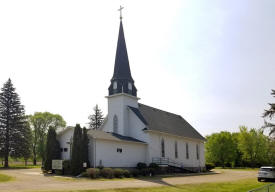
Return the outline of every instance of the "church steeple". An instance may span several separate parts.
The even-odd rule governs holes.
[[[120,24],[118,40],[115,60],[115,64],[113,76],[111,80],[111,84],[109,87],[109,95],[111,95],[119,93],[126,93],[131,95],[136,96],[137,90],[135,86],[134,85],[134,81],[131,75],[130,67],[128,57],[123,27],[122,20],[122,16],[120,16]]]

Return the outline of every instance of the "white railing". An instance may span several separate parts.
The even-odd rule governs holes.
[[[160,165],[164,165],[178,167],[183,168],[183,164],[172,159],[167,158],[163,157],[154,157],[153,159],[152,157],[152,162],[157,164]]]

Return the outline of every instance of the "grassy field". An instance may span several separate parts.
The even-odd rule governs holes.
[[[12,158],[9,162],[9,169],[21,169],[36,168],[40,168],[41,166],[41,162],[37,162],[37,165],[35,166],[32,165],[32,162],[28,162],[27,165],[28,166],[26,166],[24,161],[14,161]],[[5,169],[3,165],[4,163],[2,160],[0,164],[0,169]]]
[[[245,179],[247,180],[242,180],[234,182],[209,183],[199,184],[176,185],[174,186],[153,187],[149,188],[128,188],[118,189],[96,190],[83,190],[67,191],[63,191],[66,192],[142,192],[194,192],[246,192],[249,190],[263,186],[269,184],[267,183],[260,183],[255,180],[257,179]]]
[[[29,165],[25,166],[25,164],[9,164],[9,168],[8,169],[26,169],[35,168],[39,168],[42,166],[40,165],[35,165],[37,166]],[[5,169],[7,168],[5,168],[1,165],[0,164],[0,169]]]
[[[14,178],[3,174],[0,174],[0,184],[2,182],[6,182],[11,180]]]

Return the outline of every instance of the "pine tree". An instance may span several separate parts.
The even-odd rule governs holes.
[[[60,159],[60,148],[59,143],[56,138],[56,132],[54,128],[52,127],[50,127],[48,131],[47,137],[46,148],[46,153],[45,160],[44,169],[48,171],[52,169],[52,160],[56,159]]]
[[[87,133],[87,130],[84,126],[82,136],[82,147],[81,145],[82,152],[82,156],[83,162],[87,163],[87,168],[91,166],[90,165],[88,155],[88,145],[89,141]]]
[[[26,121],[22,130],[22,137],[19,137],[17,141],[19,145],[18,144],[18,148],[16,152],[17,153],[13,153],[16,151],[12,151],[10,155],[15,158],[18,158],[23,157],[25,161],[25,165],[27,165],[27,160],[31,157],[32,151],[32,131],[28,122]],[[28,118],[26,117],[25,117],[26,119]]]
[[[103,113],[99,107],[98,106],[97,104],[93,109],[94,110],[94,114],[93,114],[88,117],[90,121],[89,124],[89,128],[94,129],[95,129],[95,130],[99,128],[103,122],[104,118],[103,117]]]
[[[10,78],[4,85],[1,90],[0,97],[0,136],[1,134],[0,140],[0,144],[1,144],[0,148],[3,154],[5,161],[4,167],[8,167],[9,156],[11,153],[19,157],[20,149],[23,147],[19,145],[25,144],[18,141],[24,141],[23,137],[25,137],[26,120],[25,115],[24,107],[25,106],[21,105],[19,95],[16,93]]]
[[[77,175],[80,174],[83,168],[83,158],[81,152],[82,154],[82,148],[81,150],[82,144],[82,132],[81,128],[79,124],[76,124],[74,131],[73,139],[72,152],[71,166],[71,170],[73,175]]]
[[[275,116],[275,103],[269,103],[270,107],[267,111],[266,109],[263,115],[264,118],[268,117],[271,121]],[[273,135],[274,135],[275,138],[275,123],[273,123],[265,121],[265,123],[264,128],[268,128],[270,129],[270,133],[268,134]],[[275,90],[272,90],[271,95],[273,95],[274,98],[275,96]]]

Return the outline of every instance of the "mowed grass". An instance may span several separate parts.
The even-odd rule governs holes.
[[[0,174],[0,184],[2,182],[6,182],[14,179],[12,178],[14,177],[7,176],[9,175]]]
[[[23,164],[9,164],[9,168],[6,168],[2,166],[0,166],[0,169],[26,169],[37,168],[41,168],[41,165],[37,165],[35,166],[31,165],[27,165],[27,166]]]
[[[173,186],[169,185],[160,187],[138,188],[129,188],[117,189],[95,190],[77,190],[63,191],[66,192],[246,192],[253,189],[269,184],[270,183],[263,183],[257,182],[256,178],[254,179],[248,179],[231,182],[208,183],[199,184],[195,184],[177,185]]]

